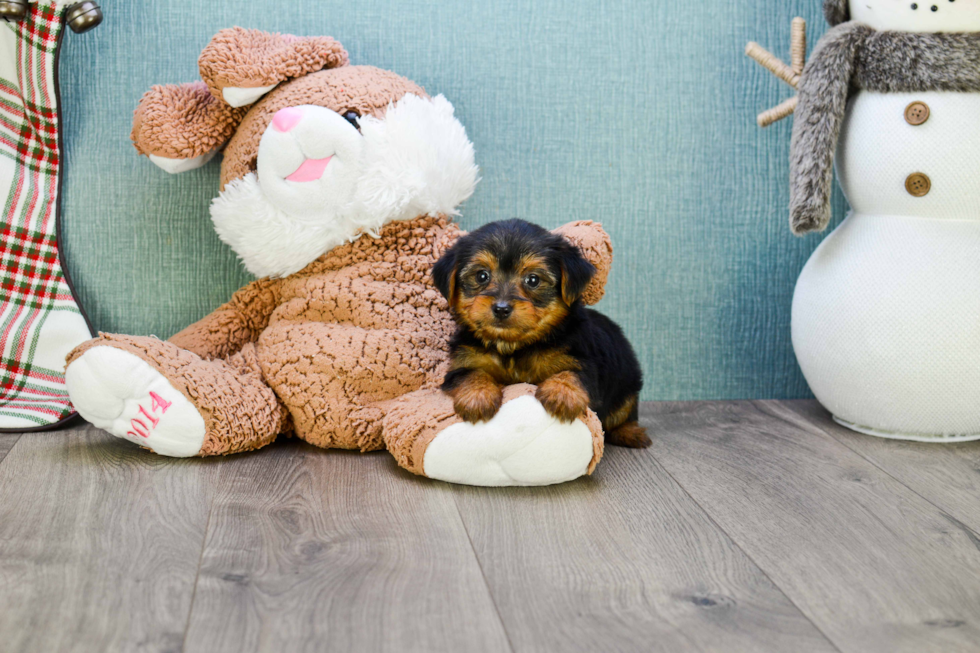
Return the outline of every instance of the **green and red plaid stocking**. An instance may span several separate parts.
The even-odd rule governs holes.
[[[7,189],[0,219],[0,430],[22,431],[52,427],[74,415],[64,382],[65,355],[93,334],[74,296],[59,255],[58,230],[60,185],[62,169],[57,68],[63,25],[63,8],[54,0],[43,0],[30,5],[29,15],[20,22],[0,22],[0,193]]]

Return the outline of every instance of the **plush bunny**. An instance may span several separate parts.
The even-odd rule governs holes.
[[[791,226],[797,234],[823,229],[828,225],[835,152],[839,181],[852,209],[847,218],[817,249],[799,277],[793,304],[793,343],[800,366],[815,395],[843,424],[860,431],[887,437],[932,441],[980,439],[980,119],[980,0],[825,0],[825,13],[833,28],[818,43],[801,76],[791,149]]]
[[[135,114],[132,137],[137,149],[166,171],[178,172],[202,165],[222,149],[221,190],[210,212],[217,232],[259,279],[236,293],[228,303],[166,341],[148,337],[103,334],[69,354],[66,378],[72,401],[82,417],[113,434],[168,456],[205,456],[254,450],[289,432],[316,446],[370,451],[387,448],[404,469],[428,477],[475,485],[540,485],[567,481],[591,472],[601,456],[603,441],[598,419],[591,411],[569,424],[548,416],[528,385],[508,388],[502,410],[489,422],[470,424],[456,418],[451,400],[438,389],[448,365],[448,342],[455,325],[430,276],[433,263],[463,233],[450,219],[478,182],[472,146],[444,96],[428,97],[420,86],[391,72],[367,66],[350,66],[342,45],[329,38],[303,38],[235,28],[218,33],[200,56],[201,83],[155,87],[143,97]],[[613,253],[607,236],[598,224],[577,221],[559,229],[600,270],[582,297],[590,303],[600,300]]]

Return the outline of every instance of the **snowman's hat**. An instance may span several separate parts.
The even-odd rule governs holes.
[[[850,20],[849,7],[848,0],[824,0],[824,13],[827,20],[833,27],[849,20]]]

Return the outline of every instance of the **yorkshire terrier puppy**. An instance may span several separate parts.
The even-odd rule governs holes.
[[[584,306],[579,298],[596,271],[576,247],[562,237],[523,220],[514,219],[489,224],[458,240],[433,267],[434,283],[447,300],[459,326],[451,342],[451,367],[441,388],[453,398],[456,413],[469,423],[492,419],[501,406],[503,386],[518,383],[538,385],[536,396],[548,413],[562,421],[570,423],[590,407],[601,420],[607,443],[637,448],[651,445],[644,429],[638,423],[638,396],[642,386],[642,373],[634,351],[619,327],[605,316]]]

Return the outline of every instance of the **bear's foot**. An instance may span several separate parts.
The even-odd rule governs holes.
[[[385,440],[401,466],[430,478],[459,484],[494,487],[511,486],[542,486],[567,482],[591,473],[602,454],[602,431],[597,417],[590,410],[578,419],[564,423],[549,414],[535,397],[533,386],[521,385],[505,388],[504,402],[498,413],[488,422],[471,423],[462,421],[453,413],[452,400],[439,391],[420,391],[411,402],[400,402],[391,409],[385,420]]]
[[[206,360],[169,342],[150,337],[103,334],[98,338],[83,344],[69,354],[66,381],[70,397],[76,409],[85,419],[117,436],[134,442],[162,455],[178,457],[221,455],[257,449],[270,443],[288,427],[288,414],[272,390],[264,383],[254,346],[250,343],[226,360]]]
[[[110,346],[96,346],[86,350],[71,362],[66,371],[66,382],[73,405],[81,416],[94,425],[116,436],[138,444],[162,455],[177,457],[189,457],[199,455],[205,439],[205,421],[197,408],[160,373],[151,365],[133,353]]]
[[[457,422],[436,436],[426,450],[423,465],[425,475],[431,478],[455,483],[483,486],[539,486],[567,482],[586,474],[593,457],[593,438],[589,427],[580,420],[564,423],[548,414],[539,401],[531,396],[522,396],[505,404],[490,421],[477,423]]]

